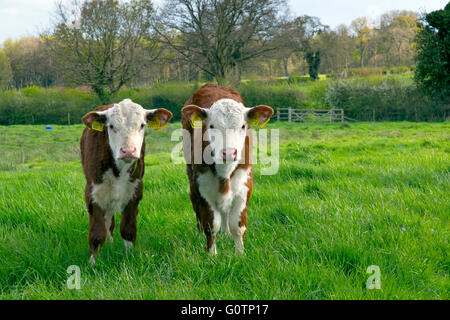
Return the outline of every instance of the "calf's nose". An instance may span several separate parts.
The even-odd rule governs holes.
[[[231,149],[223,149],[222,152],[222,158],[226,160],[226,159],[230,159],[235,160],[237,159],[237,149],[233,148],[229,148]]]
[[[121,157],[130,156],[135,156],[136,152],[136,148],[134,147],[125,147],[120,149],[120,155]]]

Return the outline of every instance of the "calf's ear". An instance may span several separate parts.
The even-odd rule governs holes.
[[[189,105],[184,107],[183,107],[181,111],[182,113],[182,117],[185,119],[189,119],[192,128],[201,128],[202,126],[202,121],[206,119],[207,119],[208,115],[207,109],[205,109],[195,105]]]
[[[82,119],[83,123],[90,129],[92,129],[98,131],[103,131],[104,127],[105,124],[107,120],[106,113],[105,111],[94,111],[87,113]]]
[[[158,109],[146,110],[147,127],[157,129],[158,131],[161,130],[168,125],[168,122],[172,119],[173,115],[169,110],[162,108]]]
[[[260,105],[249,109],[247,112],[246,119],[247,117],[247,122],[251,125],[260,126],[258,127],[263,128],[267,123],[270,119],[274,113],[274,111],[271,107],[264,105]]]

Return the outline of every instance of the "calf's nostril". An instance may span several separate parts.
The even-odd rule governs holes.
[[[222,151],[222,156],[224,159],[229,158],[231,158],[236,159],[237,157],[237,149],[225,149],[223,150]]]
[[[121,148],[120,151],[121,155],[125,155],[129,154],[132,155],[137,152],[135,147],[133,148]]]

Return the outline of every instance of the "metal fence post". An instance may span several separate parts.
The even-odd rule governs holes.
[[[292,109],[290,108],[288,108],[288,121],[289,123],[292,122]]]

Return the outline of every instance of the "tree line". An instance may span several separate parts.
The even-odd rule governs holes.
[[[166,0],[158,11],[150,0],[120,1],[116,0],[74,1],[67,4],[57,3],[55,11],[55,22],[49,31],[38,36],[6,41],[0,47],[0,89],[18,89],[30,86],[87,86],[106,104],[122,86],[140,87],[173,80],[186,81],[215,81],[221,84],[233,84],[249,78],[266,78],[308,74],[312,80],[317,80],[319,73],[337,77],[347,77],[353,68],[381,68],[404,67],[405,71],[416,65],[416,57],[430,59],[435,50],[425,50],[426,46],[434,41],[448,41],[448,4],[441,14],[428,19],[410,11],[393,11],[383,14],[375,22],[366,17],[357,18],[348,25],[341,25],[334,29],[323,24],[318,17],[289,15],[287,0]],[[420,74],[429,70],[434,65],[430,62],[429,69],[419,66],[416,78],[426,84],[428,77]],[[448,50],[444,52],[443,60],[448,63]]]

